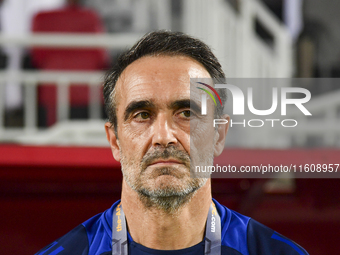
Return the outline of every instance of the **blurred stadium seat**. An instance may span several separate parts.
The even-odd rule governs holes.
[[[77,49],[69,48],[44,48],[33,48],[31,52],[33,65],[37,68],[44,70],[82,71],[97,70],[103,69],[108,66],[108,57],[107,53],[104,49],[96,48]],[[40,12],[34,17],[32,29],[34,33],[103,33],[103,25],[99,17],[94,11],[76,6],[69,6],[62,9],[58,9],[53,11]],[[46,125],[50,126],[56,122],[56,86],[45,86],[42,84],[39,88],[38,96],[39,104],[46,112]],[[72,109],[78,112],[75,117],[87,117],[87,107],[89,100],[89,88],[84,85],[70,86],[70,94],[71,116],[72,118]]]

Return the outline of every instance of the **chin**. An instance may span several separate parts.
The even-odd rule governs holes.
[[[146,207],[147,208],[156,208],[172,214],[176,212],[184,205],[191,200],[194,195],[201,187],[205,185],[207,179],[203,179],[193,178],[187,177],[180,179],[172,175],[161,175],[152,179],[148,179],[148,181],[138,186],[138,187],[135,191],[138,193],[141,200]]]
[[[173,196],[184,197],[189,195],[193,193],[199,189],[205,184],[207,179],[193,179],[189,177],[188,178],[180,179],[174,176],[170,175],[162,175],[151,181],[142,186],[143,193],[149,196],[154,197],[169,197]]]

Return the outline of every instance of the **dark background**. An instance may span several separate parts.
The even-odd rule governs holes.
[[[0,254],[33,254],[48,244],[69,231],[89,218],[109,208],[114,202],[120,198],[121,182],[122,177],[119,164],[113,159],[109,148],[68,147],[42,147],[7,145],[0,145],[0,201],[1,205],[0,222]],[[340,200],[338,190],[340,183],[339,179],[295,179],[295,188],[291,191],[266,192],[263,188],[268,179],[212,179],[213,197],[226,206],[249,216],[297,242],[312,254],[338,254],[338,241],[340,234]],[[218,164],[247,165],[253,165],[265,159],[277,160],[278,165],[292,159],[297,161],[310,157],[317,157],[324,163],[336,163],[339,150],[262,150],[228,149],[217,160]]]

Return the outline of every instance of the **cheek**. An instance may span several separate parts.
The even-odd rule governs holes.
[[[201,116],[190,121],[190,134],[191,134],[190,138],[191,152],[199,154],[197,155],[201,155],[204,153],[210,154],[213,149],[214,145],[215,133],[215,129],[213,126],[214,123],[215,109],[214,103],[210,100],[208,100],[207,113],[206,115],[202,115],[198,114]]]
[[[120,145],[121,151],[127,159],[128,158],[132,160],[132,161],[141,159],[145,153],[148,147],[149,137],[149,130],[144,130],[144,132],[143,132],[139,129],[133,128],[133,126],[129,125],[123,125],[120,130],[120,134],[119,132],[118,135],[120,141]]]
[[[213,150],[215,135],[215,129],[213,126],[213,120],[209,118],[205,118],[205,119],[198,121],[193,121],[191,125],[190,147],[190,152],[192,153],[192,157],[196,157],[203,154],[204,153],[211,154],[209,153]]]
[[[135,153],[139,151],[139,147],[143,144],[143,138],[144,136],[132,129],[127,126],[123,126],[125,127],[122,127],[120,131],[122,131],[118,135],[120,141],[121,149],[124,152],[134,151]]]
[[[137,123],[130,121],[132,122],[125,123],[121,125],[121,132],[124,136],[127,139],[132,141],[137,140],[141,137],[145,137],[146,138],[150,132],[150,127],[149,123]]]
[[[191,149],[190,145],[191,141],[190,130],[186,131],[180,130],[178,130],[176,136],[179,142],[185,151],[190,155],[190,149]]]

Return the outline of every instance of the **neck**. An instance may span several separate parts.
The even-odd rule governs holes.
[[[199,243],[204,239],[205,227],[208,213],[212,198],[211,195],[211,185],[209,179],[205,185],[195,192],[189,201],[183,205],[173,215],[155,207],[146,207],[139,197],[138,193],[130,188],[123,179],[122,192],[122,205],[125,214],[129,232],[134,241],[149,248],[161,250],[175,250],[187,248]]]

